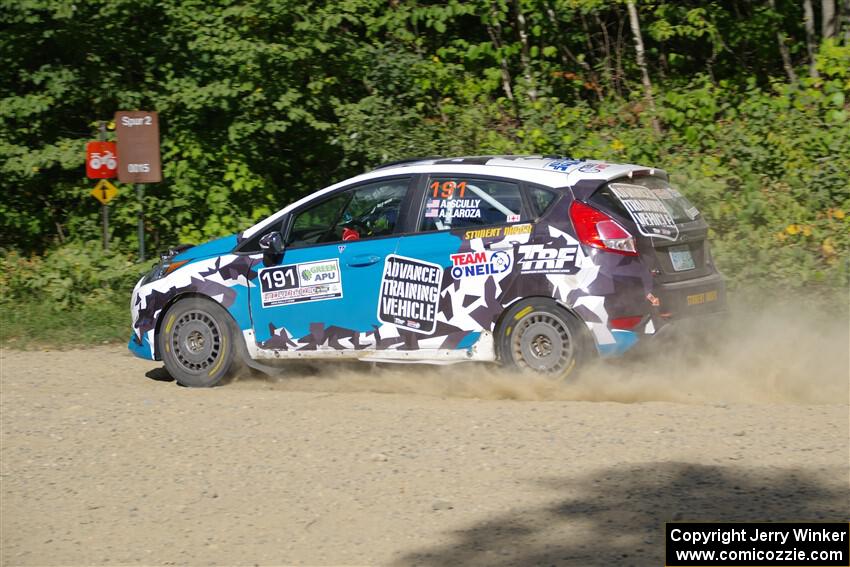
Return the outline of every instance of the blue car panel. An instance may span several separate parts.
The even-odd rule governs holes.
[[[569,320],[578,322],[599,356],[620,356],[677,318],[718,312],[725,307],[724,281],[711,262],[706,240],[707,228],[695,208],[667,184],[665,172],[632,166],[553,158],[505,156],[427,160],[376,171],[317,194],[314,200],[302,201],[243,232],[169,254],[135,287],[131,302],[134,332],[128,347],[137,356],[158,360],[164,314],[182,298],[202,297],[224,307],[251,358],[324,357],[337,354],[370,360],[418,360],[433,362],[506,359],[499,345],[509,341],[514,322],[503,319],[510,310],[517,322],[536,305],[552,305]],[[287,242],[287,219],[354,187],[381,185],[384,177],[396,183],[395,191],[407,191],[400,205],[395,199],[390,216],[383,208],[358,218],[343,217],[350,227],[373,223],[379,217],[396,228],[376,238],[349,227],[337,241],[286,247],[277,251],[260,248],[260,236],[275,235]],[[529,183],[545,187],[550,196],[544,212],[531,205]],[[507,197],[500,202],[466,181],[469,174],[485,180]],[[474,192],[459,200],[451,191],[460,187]],[[451,225],[453,215],[479,223]],[[541,330],[540,346],[552,338]],[[435,220],[448,218],[448,227]]]

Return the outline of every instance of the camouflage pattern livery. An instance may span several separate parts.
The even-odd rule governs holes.
[[[549,297],[578,317],[586,326],[600,356],[619,355],[667,323],[658,304],[648,300],[660,288],[650,268],[639,256],[608,253],[579,243],[568,213],[572,201],[585,198],[611,179],[621,179],[639,170],[666,180],[665,172],[636,166],[542,157],[486,157],[421,161],[380,169],[328,188],[299,201],[240,234],[201,245],[163,259],[158,272],[141,279],[132,293],[133,335],[128,346],[138,357],[160,359],[156,344],[159,325],[169,306],[183,297],[202,296],[223,305],[244,337],[246,350],[252,358],[349,357],[367,360],[403,360],[445,363],[466,360],[496,360],[495,335],[503,312],[522,298]],[[426,176],[435,172],[443,174],[500,176],[553,189],[559,195],[543,217],[518,220],[493,227],[425,232],[406,232],[388,237],[285,250],[280,258],[271,258],[259,250],[240,250],[240,245],[280,225],[287,214],[322,196],[362,182],[398,174]],[[300,286],[272,296],[264,293],[261,278],[285,278],[273,272],[291,268]],[[642,318],[628,330],[611,327],[612,319],[625,316]],[[304,282],[312,277],[310,267],[334,283]],[[362,267],[355,259],[365,256],[373,263]],[[185,262],[168,274],[169,265]]]

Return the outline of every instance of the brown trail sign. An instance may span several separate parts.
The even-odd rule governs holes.
[[[117,111],[114,118],[116,128],[118,160],[119,164],[118,177],[120,182],[136,184],[137,194],[140,206],[138,225],[138,234],[140,261],[145,261],[143,187],[143,183],[156,183],[162,181],[158,115],[156,111]]]
[[[157,112],[137,111],[117,111],[114,118],[116,127],[118,159],[119,163],[118,178],[123,183],[156,183],[162,181],[161,168],[158,116]]]

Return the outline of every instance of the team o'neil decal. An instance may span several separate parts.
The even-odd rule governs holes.
[[[645,236],[673,240],[678,239],[679,231],[673,218],[657,192],[652,189],[642,186],[620,183],[613,183],[609,185],[614,194],[623,204],[636,224],[640,233]]]
[[[259,271],[259,278],[261,289],[262,308],[264,308],[303,302],[335,299],[343,297],[341,277],[338,260],[334,259],[324,260],[266,268]]]
[[[378,319],[383,322],[395,325],[418,333],[429,334],[433,333],[436,325],[437,310],[443,270],[443,266],[397,255],[388,255],[385,263],[378,304]]]
[[[488,251],[472,252],[453,254],[450,257],[452,261],[451,274],[454,279],[458,280],[467,277],[485,276],[494,275],[506,272],[510,270],[512,262],[511,256],[505,251]]]

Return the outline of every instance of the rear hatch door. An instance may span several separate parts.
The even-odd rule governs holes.
[[[708,226],[697,209],[663,178],[648,175],[631,178],[622,178],[609,182],[593,193],[589,199],[590,204],[621,222],[634,235],[640,256],[657,278],[658,283],[671,283],[705,276],[714,272],[707,243]]]

